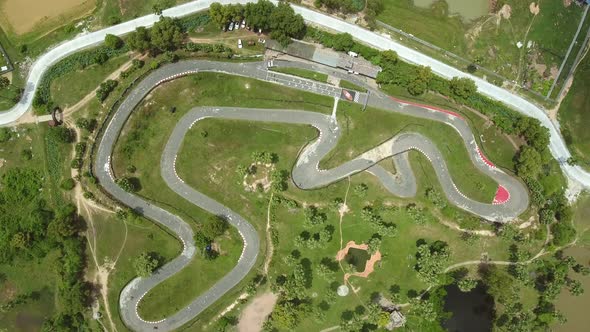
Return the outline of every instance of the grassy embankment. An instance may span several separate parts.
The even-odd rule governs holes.
[[[590,74],[590,56],[586,55],[584,59],[579,65],[569,92],[561,104],[558,114],[562,129],[563,136],[571,151],[579,160],[579,164],[585,168],[590,170],[590,133],[587,129],[587,125],[590,121],[590,95],[587,94],[590,87],[590,82],[588,78]]]
[[[472,21],[466,21],[455,15],[450,16],[445,1],[438,1],[428,8],[414,6],[411,2],[403,0],[385,0],[385,10],[377,18],[383,22],[413,35],[436,46],[465,58],[467,62],[444,57],[438,52],[404,38],[404,42],[428,54],[465,70],[470,62],[474,62],[511,80],[522,81],[525,77],[531,85],[532,89],[540,93],[547,93],[552,81],[548,74],[551,67],[559,67],[574,36],[583,12],[576,5],[564,6],[560,1],[540,1],[540,10],[538,15],[532,15],[528,2],[510,0],[502,2],[512,8],[509,18],[499,19],[499,14],[488,14]],[[515,46],[518,40],[526,44],[529,40],[535,43],[530,49],[523,47],[519,49]],[[535,64],[546,65],[548,78],[543,79],[544,73],[534,68]],[[500,9],[501,5],[497,5],[496,12]],[[590,22],[587,17],[585,27]],[[561,81],[555,89],[560,89]],[[567,71],[571,63],[563,70]],[[572,53],[575,58],[576,48]],[[578,40],[584,40],[582,35]]]
[[[327,74],[320,73],[304,69],[297,68],[283,67],[279,67],[270,69],[274,71],[287,74],[304,78],[324,83],[326,83],[328,78]]]

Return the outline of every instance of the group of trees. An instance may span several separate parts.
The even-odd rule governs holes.
[[[118,81],[109,79],[108,81],[102,82],[96,92],[97,99],[102,103],[117,86],[118,85]]]
[[[315,0],[313,5],[317,8],[325,7],[331,12],[335,11],[339,11],[346,14],[349,13],[355,13],[360,11],[364,9],[365,5],[365,0]]]
[[[426,243],[426,241],[419,241],[417,248],[415,269],[418,274],[418,278],[429,285],[437,285],[441,284],[442,273],[448,262],[450,257],[450,250],[448,244],[443,241],[435,241],[430,244]]]
[[[385,222],[381,216],[370,206],[367,206],[362,209],[361,214],[361,219],[364,221],[369,222],[372,228],[376,231],[379,236],[384,237],[394,237],[397,233],[397,227],[394,223],[390,222]]]
[[[229,229],[229,224],[226,219],[220,216],[211,216],[207,221],[202,224],[201,229],[195,232],[194,238],[196,247],[200,250],[203,256],[208,259],[212,259],[217,257],[217,253],[211,247],[211,243],[217,238],[225,233]]]
[[[255,3],[249,3],[245,5],[239,4],[230,4],[224,6],[218,3],[211,4],[209,11],[212,21],[221,26],[224,26],[233,21],[238,22],[246,20],[248,26],[254,29],[270,30],[270,37],[276,40],[283,45],[287,45],[291,42],[291,38],[302,38],[305,33],[305,26],[303,18],[293,10],[287,2],[282,1],[276,6],[271,2],[267,0],[260,0]]]
[[[142,252],[133,262],[134,269],[137,275],[141,277],[148,277],[158,268],[160,264],[160,260],[157,254],[153,252]]]
[[[179,20],[168,17],[160,17],[159,21],[155,23],[153,27],[148,29],[144,27],[138,27],[135,31],[131,33],[127,39],[127,43],[130,48],[141,53],[148,51],[153,54],[164,53],[162,52],[173,51],[180,47],[184,38],[184,34]]]

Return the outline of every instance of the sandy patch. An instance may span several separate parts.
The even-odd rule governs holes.
[[[7,0],[2,3],[1,8],[3,16],[2,21],[6,20],[14,32],[18,34],[23,34],[31,31],[37,26],[53,22],[57,25],[65,24],[69,19],[65,16],[75,17],[79,17],[95,8],[96,0],[54,0],[50,1],[28,0]]]
[[[239,322],[237,328],[239,332],[256,332],[261,331],[263,323],[268,315],[271,313],[278,299],[278,296],[269,292],[261,295],[253,299],[249,305],[245,307],[239,319]]]
[[[365,268],[362,272],[350,273],[346,273],[344,277],[345,283],[349,278],[351,276],[355,276],[365,278],[373,272],[375,263],[381,260],[382,257],[380,251],[376,251],[366,262]],[[337,262],[343,260],[347,254],[350,248],[365,250],[369,249],[367,244],[356,244],[355,241],[349,241],[346,246],[346,247],[337,252],[336,258]]]
[[[536,16],[540,11],[539,5],[537,3],[533,2],[531,4],[530,2],[529,8],[531,13]]]
[[[1,169],[4,165],[6,161],[5,159],[0,158],[0,167]]]
[[[563,0],[563,4],[565,8],[566,6],[566,8],[570,6],[571,5],[573,1],[571,0]]]
[[[502,7],[498,12],[501,18],[508,19],[511,17],[512,9],[510,5],[506,4],[502,6]]]

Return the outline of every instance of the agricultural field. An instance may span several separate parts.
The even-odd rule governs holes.
[[[470,62],[477,64],[542,95],[546,95],[557,76],[559,68],[575,35],[583,13],[583,8],[570,1],[553,1],[543,0],[535,2],[514,0],[496,2],[496,7],[478,16],[473,10],[477,5],[466,4],[461,1],[417,1],[415,6],[408,0],[385,0],[385,9],[377,16],[378,20],[468,60],[464,62],[452,62],[455,66],[467,68]],[[408,42],[431,55],[446,61],[456,61],[409,40]],[[590,17],[587,16],[577,40],[580,45],[590,24]],[[570,55],[572,61],[579,49],[576,44]],[[572,65],[571,60],[564,68],[564,76]],[[553,95],[562,87],[559,83]],[[488,1],[474,1],[479,4],[483,2],[487,5]],[[489,76],[485,72],[478,75]],[[516,47],[520,41],[522,47]]]

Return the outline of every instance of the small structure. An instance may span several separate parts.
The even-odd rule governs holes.
[[[337,294],[342,297],[347,296],[349,294],[349,290],[348,286],[344,285],[340,285],[337,290]]]
[[[404,315],[399,311],[395,310],[390,313],[389,319],[389,323],[385,326],[386,329],[391,331],[395,328],[397,328],[401,327],[405,325],[406,319]]]

